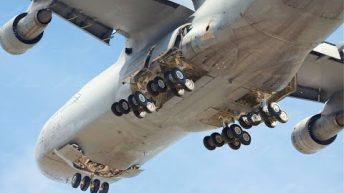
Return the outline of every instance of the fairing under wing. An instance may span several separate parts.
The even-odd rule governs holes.
[[[308,55],[301,68],[297,75],[298,87],[296,92],[291,96],[299,98],[310,100],[324,103],[335,93],[344,89],[344,63],[343,48],[338,49],[335,45],[327,43],[322,43],[317,47]]]
[[[193,11],[183,6],[167,0],[96,0],[54,0],[51,5],[51,9],[57,14],[74,24],[90,33],[105,43],[109,43],[113,32],[113,30],[129,38],[135,39],[144,38],[148,40],[157,35],[163,34],[172,28],[174,28],[184,23],[187,18],[193,14]]]

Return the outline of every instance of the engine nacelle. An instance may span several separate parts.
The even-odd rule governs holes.
[[[305,119],[296,125],[293,131],[292,136],[292,142],[295,148],[300,152],[306,154],[313,154],[331,144],[336,139],[336,135],[332,137],[327,140],[323,140],[317,139],[317,138],[314,134],[314,129],[317,121],[322,121],[321,118],[321,114],[319,114],[312,117]]]
[[[12,19],[3,26],[0,30],[0,43],[4,50],[11,54],[17,55],[22,54],[39,42],[42,39],[45,27],[49,24],[52,18],[52,11],[47,9],[43,9],[38,11],[34,11],[30,13],[23,13]]]
[[[332,96],[328,101],[325,106],[321,114],[316,115],[306,119],[297,124],[292,134],[292,142],[295,148],[302,153],[307,154],[311,154],[316,152],[324,148],[334,142],[336,138],[338,133],[342,131],[344,127],[344,91],[339,91]]]

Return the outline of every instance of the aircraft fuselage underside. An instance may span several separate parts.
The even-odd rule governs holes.
[[[113,182],[121,178],[134,176],[141,172],[140,167],[147,161],[189,132],[197,132],[220,127],[233,122],[248,113],[257,111],[262,102],[276,102],[295,91],[295,76],[307,54],[330,34],[341,22],[342,11],[331,5],[335,2],[313,1],[314,6],[303,6],[302,1],[282,0],[251,0],[249,1],[236,1],[204,14],[196,14],[193,22],[177,29],[155,43],[138,52],[133,45],[133,53],[123,53],[118,62],[89,83],[49,120],[41,134],[37,148],[37,157],[41,168],[47,176],[59,181],[70,182],[73,175],[77,172],[91,176],[96,176],[100,181]],[[136,108],[135,113],[120,113],[115,117],[113,104],[129,97],[141,92],[154,106],[144,106]],[[179,69],[186,78],[176,86],[160,85],[157,77],[165,79],[180,74],[174,69]],[[222,0],[206,1],[199,11],[205,6],[222,2]],[[147,84],[156,79],[154,90],[147,89]],[[321,6],[328,11],[318,15]],[[152,111],[147,114],[141,114],[148,109]],[[182,89],[191,91],[180,93]],[[193,81],[185,84],[185,80]],[[82,150],[78,152],[76,146]]]

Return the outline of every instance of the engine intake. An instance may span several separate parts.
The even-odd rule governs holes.
[[[321,121],[322,118],[321,114],[319,114],[312,117],[306,119],[297,124],[294,129],[292,135],[292,142],[295,148],[300,152],[306,154],[313,154],[329,145],[334,142],[337,136],[337,135],[326,140],[322,140],[317,138],[314,134],[314,129],[317,121]]]
[[[0,43],[4,50],[11,54],[17,55],[25,53],[29,49],[33,47],[36,44],[42,39],[45,27],[49,24],[52,18],[52,12],[46,8],[41,10],[32,12],[33,13],[23,13],[12,19],[3,26],[0,31]]]

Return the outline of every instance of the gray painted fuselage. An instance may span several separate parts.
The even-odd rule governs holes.
[[[172,98],[156,113],[150,114],[141,121],[131,114],[121,117],[114,116],[110,108],[113,103],[123,98],[127,98],[131,91],[127,78],[135,72],[142,69],[149,49],[154,45],[164,42],[171,35],[163,34],[158,37],[159,41],[141,44],[137,41],[127,41],[134,50],[134,54],[128,55],[123,52],[115,64],[91,81],[74,96],[70,101],[48,120],[41,133],[36,148],[36,157],[40,167],[44,174],[52,179],[68,183],[76,171],[57,156],[54,152],[67,144],[78,143],[88,157],[97,162],[119,169],[125,169],[134,165],[142,165],[157,154],[190,132],[209,130],[214,128],[199,121],[212,109],[219,109],[225,106],[236,111],[243,112],[247,110],[237,106],[233,103],[241,97],[255,90],[262,90],[270,92],[278,91],[284,88],[295,76],[307,54],[337,28],[343,21],[343,13],[342,0],[298,0],[208,0],[196,12],[192,20],[192,29],[183,39],[180,48],[186,60],[192,64],[207,70],[208,74],[196,82],[196,91],[187,94],[182,98]],[[112,182],[118,179],[100,179]]]

